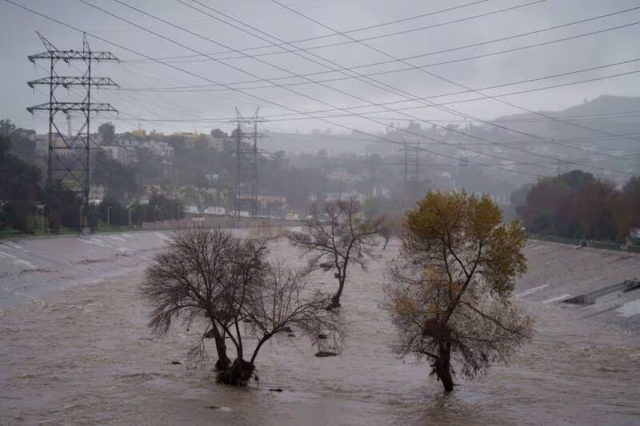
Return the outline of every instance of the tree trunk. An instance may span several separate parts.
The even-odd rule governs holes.
[[[218,380],[225,384],[236,386],[246,386],[253,375],[255,368],[254,364],[246,361],[238,357],[234,362],[223,370],[218,370]]]
[[[228,368],[231,362],[227,355],[226,345],[224,333],[221,334],[213,320],[211,326],[212,326],[211,331],[213,335],[217,353],[218,357],[215,366],[216,370],[222,371]]]
[[[387,246],[390,239],[391,238],[385,238],[385,242],[383,248],[383,250],[385,250]]]
[[[441,381],[446,392],[450,392],[454,390],[454,384],[451,371],[450,358],[450,348],[441,346],[439,352],[439,357],[436,363],[436,373],[440,381]]]
[[[341,306],[340,302],[340,298],[343,290],[346,278],[346,276],[342,273],[341,273],[339,281],[339,287],[337,292],[336,293],[332,298],[330,305],[326,307],[326,310],[332,310]]]

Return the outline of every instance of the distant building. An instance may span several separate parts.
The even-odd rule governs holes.
[[[286,205],[286,196],[277,194],[269,194],[263,193],[265,194],[257,194],[257,201],[259,205],[265,206],[272,203],[277,204]],[[252,195],[244,193],[238,197],[242,200],[252,200]]]
[[[342,200],[348,200],[353,198],[360,202],[364,202],[368,196],[360,193],[353,191],[355,192],[333,193],[327,193],[323,194],[313,193],[308,196],[308,201],[313,203],[314,202],[334,202]]]
[[[346,168],[337,168],[327,175],[328,179],[333,180],[340,181],[348,183],[352,183],[361,180],[360,176],[355,174],[349,173]]]
[[[209,207],[204,210],[204,214],[213,215],[225,215],[226,213],[226,209],[223,207]]]
[[[90,188],[89,195],[90,203],[93,204],[98,204],[103,201],[103,200],[105,196],[105,187],[101,185],[91,185]]]
[[[132,164],[136,158],[134,154],[129,150],[120,146],[106,146],[104,145],[101,147],[109,159],[115,160],[125,165]]]

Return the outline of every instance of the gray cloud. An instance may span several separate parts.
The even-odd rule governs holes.
[[[95,122],[114,121],[121,130],[140,125],[145,129],[207,131],[214,127],[230,128],[230,124],[199,121],[203,118],[227,118],[234,115],[234,105],[250,115],[258,104],[264,114],[281,114],[289,111],[232,91],[170,92],[128,91],[129,88],[212,85],[207,81],[156,63],[127,62],[143,58],[90,37],[92,49],[111,51],[124,61],[119,64],[105,64],[95,67],[94,74],[109,76],[119,83],[123,90],[97,92],[96,99],[112,103],[122,113],[118,116],[99,116]],[[640,57],[640,49],[637,44],[640,25],[588,37],[513,53],[434,67],[429,70],[465,86],[477,88],[581,69]],[[474,20],[366,42],[396,57],[404,57],[452,48],[548,27],[637,6],[634,0],[549,0],[528,7]],[[5,81],[1,88],[0,117],[8,117],[22,127],[46,129],[46,118],[43,113],[33,118],[24,108],[46,101],[46,95],[27,88],[26,81],[45,76],[45,71],[30,64],[25,56],[44,50],[35,32],[39,31],[60,49],[81,49],[82,35],[4,2],[0,2],[0,55],[0,73]],[[96,35],[153,57],[194,55],[193,51],[179,47],[74,0],[52,2],[15,0],[19,3]],[[443,0],[427,2],[414,0],[392,2],[379,0],[313,1],[297,0],[286,4],[327,25],[342,31],[450,7],[452,2]],[[293,40],[330,34],[327,30],[268,1],[219,1],[205,3],[280,39]],[[265,42],[214,20],[174,0],[153,1],[125,0],[130,4],[225,45],[238,49],[262,46]],[[632,96],[640,95],[635,75],[509,97],[509,101],[530,109],[557,110],[605,94]],[[612,17],[504,42],[411,60],[412,65],[423,65],[537,43],[634,22],[640,19],[640,10]],[[339,107],[364,106],[364,101],[317,85],[290,86],[297,94],[282,88],[251,89],[247,92],[296,110],[311,111],[331,108],[311,97]],[[168,26],[111,1],[88,0],[100,7],[201,52],[224,52],[224,48]],[[520,4],[528,1],[491,0],[470,7],[404,23],[352,33],[352,37],[368,37],[445,22]],[[462,90],[456,86],[415,70],[372,77],[414,96],[427,96]],[[356,43],[310,51],[343,67],[349,67],[390,60],[387,56]],[[177,67],[224,84],[251,80],[255,77],[210,60],[170,63]],[[325,84],[373,103],[401,100],[407,98],[356,80],[343,80]],[[299,74],[327,71],[336,65],[323,66],[290,53],[271,56],[259,56],[260,60]],[[520,111],[491,100],[451,105],[463,113],[487,119]],[[251,58],[224,60],[235,67],[265,79],[285,77],[288,73]],[[489,92],[495,94],[638,69],[639,63]],[[327,123],[315,120],[273,123],[274,127],[290,130],[328,127]],[[345,126],[371,131],[382,127],[362,118],[348,117],[333,120]],[[455,115],[427,108],[406,113],[426,119],[459,120]],[[359,69],[363,73],[397,69],[402,63]],[[345,38],[333,37],[299,44],[304,47],[337,42]],[[59,64],[59,74],[77,73],[76,69]],[[278,50],[271,48],[249,51],[249,55]],[[163,120],[167,118],[186,121],[165,122],[145,121],[141,119]],[[336,78],[339,72],[310,78]],[[60,88],[60,99],[72,95]],[[390,111],[379,116],[403,117]],[[297,77],[281,83],[302,82]],[[441,100],[464,99],[466,95]]]

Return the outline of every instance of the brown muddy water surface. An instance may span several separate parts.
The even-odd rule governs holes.
[[[640,344],[637,333],[621,330],[595,317],[584,318],[563,303],[535,301],[534,294],[550,261],[557,261],[557,253],[548,258],[549,246],[528,247],[531,272],[519,285],[518,303],[536,319],[536,334],[532,342],[521,348],[508,366],[495,366],[488,374],[473,381],[462,381],[454,393],[444,396],[440,383],[428,378],[429,366],[398,358],[389,348],[395,333],[386,315],[377,308],[382,298],[383,262],[397,252],[397,245],[390,245],[382,257],[371,262],[367,273],[354,268],[345,291],[342,312],[349,326],[344,352],[336,358],[315,358],[316,349],[301,337],[270,343],[256,359],[261,382],[243,390],[218,385],[208,369],[189,369],[184,357],[202,330],[178,325],[167,337],[155,338],[147,327],[146,309],[136,292],[141,274],[58,290],[38,300],[0,310],[0,424],[149,424],[292,425],[545,424],[640,424]],[[275,255],[297,259],[297,252],[285,243],[276,243],[272,251]],[[335,283],[328,274],[316,277],[332,290]],[[269,392],[271,388],[283,388],[283,392]]]

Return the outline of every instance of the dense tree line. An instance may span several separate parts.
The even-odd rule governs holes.
[[[512,194],[512,201],[516,206],[516,211],[529,232],[569,238],[599,240],[613,240],[623,242],[628,236],[631,228],[640,227],[640,177],[631,177],[622,188],[618,188],[613,182],[598,178],[587,172],[576,170],[551,178],[545,178]]]
[[[8,228],[21,229],[37,229],[42,226],[38,222],[36,205],[41,204],[42,192],[40,187],[41,173],[38,167],[28,164],[16,156],[10,153],[12,146],[12,142],[9,136],[0,135],[0,204],[2,204],[0,216],[0,230]]]
[[[106,196],[103,202],[89,206],[87,212],[76,192],[64,187],[61,182],[53,182],[56,197],[49,201],[42,169],[28,160],[31,156],[28,141],[8,120],[0,120],[0,232],[10,232],[34,234],[45,233],[58,233],[66,231],[77,231],[80,227],[81,215],[88,217],[88,226],[94,230],[105,230],[107,224],[114,229],[130,225],[138,228],[144,222],[178,219],[183,216],[183,208],[181,202],[159,194],[153,194],[145,205],[138,202],[132,203],[131,200],[139,196],[139,189],[134,178],[136,171],[108,158],[102,151],[96,154],[93,170],[93,180],[96,184],[106,186]],[[27,148],[13,148],[17,144],[27,144]]]

